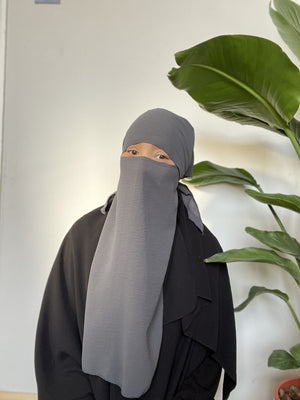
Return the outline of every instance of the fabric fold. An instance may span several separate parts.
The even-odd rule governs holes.
[[[184,225],[184,238],[191,238],[191,240],[185,240],[186,247],[191,261],[191,265],[196,282],[197,304],[191,313],[184,316],[181,321],[184,334],[207,348],[211,351],[213,358],[221,365],[225,372],[223,386],[223,399],[227,399],[229,394],[236,384],[236,337],[233,305],[229,278],[226,264],[216,263],[205,264],[204,260],[216,253],[222,251],[220,244],[212,233],[204,226],[204,230],[202,234],[198,233],[195,225],[190,223],[186,217]]]
[[[177,193],[178,173],[176,166],[161,163],[145,157],[121,157],[121,173],[117,193],[112,202],[95,254],[91,269],[87,296],[83,344],[82,367],[84,372],[101,377],[121,387],[123,397],[138,398],[148,390],[157,364],[162,337],[163,303],[163,283],[172,247],[176,225],[178,197]]]

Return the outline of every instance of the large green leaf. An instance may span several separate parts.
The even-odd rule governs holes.
[[[274,0],[274,4],[277,10],[273,10],[270,5],[270,14],[273,21],[277,28],[280,35],[297,57],[300,61],[300,6],[293,2],[289,0]]]
[[[273,249],[295,256],[296,258],[300,258],[300,244],[295,238],[291,237],[288,233],[279,231],[268,231],[260,230],[250,227],[246,227],[246,232],[251,235],[257,239],[261,242],[267,245]]]
[[[298,144],[300,145],[300,120],[299,122],[296,118],[292,118],[292,120],[288,123],[289,127],[294,133],[294,135],[296,139]],[[278,133],[283,135],[287,135],[286,134],[283,130],[274,130]],[[265,128],[271,130],[273,130],[268,127]]]
[[[265,39],[253,36],[241,35],[226,35],[211,39],[189,49],[176,54],[176,60],[180,68],[173,68],[169,73],[169,78],[175,87],[187,91],[198,103],[204,109],[226,119],[244,124],[257,125],[263,127],[267,127],[280,133],[285,133],[281,130],[285,128],[296,112],[300,103],[300,76],[299,71],[277,44]]]
[[[254,286],[250,289],[247,299],[240,304],[240,305],[235,308],[235,311],[240,311],[244,309],[254,298],[262,294],[271,294],[276,296],[283,300],[286,303],[297,326],[300,330],[300,321],[299,321],[295,311],[291,305],[289,301],[289,298],[287,294],[276,289],[269,289],[264,287]],[[299,348],[298,347],[294,347],[293,350],[293,355],[297,360]]]
[[[294,211],[298,213],[300,213],[300,196],[294,195],[288,195],[277,193],[263,193],[248,189],[245,192],[250,196],[258,201],[271,205],[275,205],[283,207]]]
[[[252,247],[245,247],[247,248],[229,250],[221,253],[217,253],[204,261],[208,263],[217,262],[225,263],[243,261],[250,262],[256,262],[273,264],[278,266],[283,269],[287,272],[300,284],[300,272],[298,267],[295,263],[290,260],[286,258],[282,257],[273,251],[260,248]]]
[[[280,298],[286,302],[290,299],[289,298],[287,294],[276,289],[269,289],[264,287],[254,286],[250,289],[247,299],[234,309],[236,310],[234,311],[240,311],[244,309],[254,298],[262,294],[272,294]]]
[[[294,346],[290,349],[290,352],[295,359],[300,363],[300,343]]]
[[[203,161],[193,166],[193,177],[183,180],[187,183],[197,186],[204,186],[212,184],[221,183],[228,183],[242,185],[250,185],[258,188],[259,186],[253,176],[247,171],[243,169],[239,168],[230,168],[226,167],[207,161]]]
[[[289,353],[284,350],[277,350],[273,351],[268,360],[268,366],[276,368],[282,370],[295,369],[300,368],[300,362],[299,362]]]
[[[294,133],[296,139],[299,145],[300,145],[300,121],[299,121],[294,118],[289,123],[290,128]]]

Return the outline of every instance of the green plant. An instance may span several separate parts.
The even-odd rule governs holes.
[[[298,68],[281,49],[278,45],[264,38],[246,35],[225,35],[216,37],[184,51],[178,52],[175,56],[178,67],[171,70],[168,76],[173,85],[177,88],[186,91],[205,110],[225,119],[243,124],[259,126],[288,138],[300,160],[300,122],[294,118],[300,104],[300,73]],[[300,242],[288,233],[273,206],[283,207],[293,212],[300,213],[300,197],[294,194],[264,193],[261,187],[249,172],[241,168],[229,168],[204,161],[195,165],[193,177],[186,181],[192,185],[201,186],[219,183],[227,183],[241,185],[247,188],[246,194],[258,201],[267,204],[279,227],[279,231],[268,231],[247,227],[246,232],[267,247],[251,247],[230,250],[216,254],[205,261],[210,262],[225,262],[246,261],[266,263],[278,266],[291,275],[300,292]],[[270,15],[280,34],[293,52],[300,60],[300,6],[290,0],[274,0],[274,9],[270,4]],[[300,368],[300,343],[292,347],[289,352],[284,350],[274,350],[268,360],[268,365],[280,369]],[[277,289],[255,286],[250,289],[247,299],[237,307],[236,312],[244,309],[255,297],[266,293],[275,295],[286,303],[300,332],[300,322],[287,294]]]

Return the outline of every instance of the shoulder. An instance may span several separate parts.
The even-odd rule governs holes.
[[[101,207],[97,207],[97,208],[87,213],[82,216],[77,220],[75,222],[71,227],[69,232],[73,235],[77,235],[81,233],[83,233],[87,231],[94,230],[95,228],[100,226],[105,221],[106,217],[106,215],[101,212]]]
[[[111,195],[105,204],[85,214],[76,221],[71,227],[69,231],[66,235],[67,239],[71,240],[76,246],[79,242],[82,243],[86,242],[92,245],[96,242],[97,243],[105,221],[110,207],[113,200],[114,195]]]
[[[205,249],[205,258],[209,257],[218,252],[222,252],[223,251],[221,246],[218,240],[214,234],[205,226],[204,227],[203,236],[202,234],[203,245]]]
[[[54,263],[54,270],[63,267],[63,269],[67,268],[71,264],[77,264],[77,262],[84,259],[88,256],[88,258],[92,257],[98,242],[106,216],[102,214],[99,207],[94,210],[80,217],[71,227],[66,234],[61,244]]]

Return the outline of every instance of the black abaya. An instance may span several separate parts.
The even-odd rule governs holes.
[[[219,381],[222,367],[225,371],[223,389],[224,399],[228,398],[230,391],[235,387],[235,328],[230,287],[226,265],[222,264],[204,264],[204,259],[221,250],[216,239],[206,227],[203,233],[187,218],[186,210],[179,196],[177,226],[170,260],[164,283],[164,316],[163,335],[158,364],[150,388],[140,399],[145,400],[213,400]],[[122,396],[119,387],[98,377],[85,374],[81,368],[81,355],[86,295],[90,269],[94,254],[106,216],[98,208],[76,222],[66,236],[62,244],[49,277],[43,300],[38,324],[36,340],[35,361],[39,400],[121,400],[126,398]],[[106,209],[108,210],[111,202],[111,198]]]

